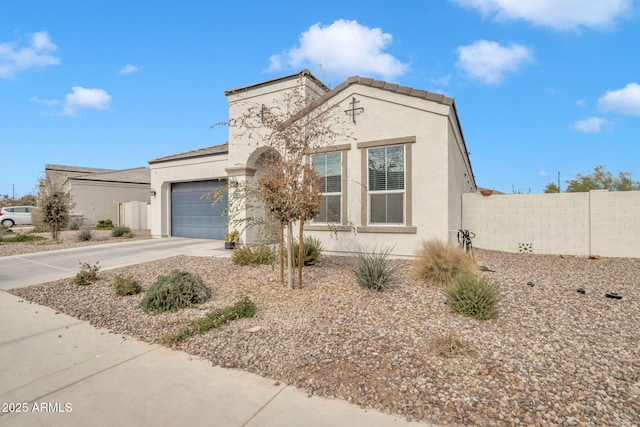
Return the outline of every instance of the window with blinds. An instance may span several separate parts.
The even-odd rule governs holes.
[[[319,215],[312,221],[316,223],[341,223],[341,217],[342,179],[342,153],[339,151],[312,155],[312,163],[314,168],[320,176],[320,187],[323,197],[321,203]]]
[[[390,146],[388,147],[372,148],[368,149],[368,187],[369,209],[369,224],[404,224],[405,186],[405,146]]]

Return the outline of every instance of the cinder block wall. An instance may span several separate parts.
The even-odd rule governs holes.
[[[472,244],[476,247],[511,252],[528,252],[548,254],[598,255],[616,257],[640,257],[640,192],[609,192],[605,190],[598,190],[587,193],[567,193],[520,195],[497,195],[483,196],[479,193],[463,193],[462,210],[462,228],[470,230],[476,234]]]

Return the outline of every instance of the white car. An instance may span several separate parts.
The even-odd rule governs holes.
[[[10,206],[6,207],[0,208],[0,224],[5,227],[8,228],[12,227],[17,224],[20,225],[28,225],[32,224],[31,213],[35,208],[34,206]]]

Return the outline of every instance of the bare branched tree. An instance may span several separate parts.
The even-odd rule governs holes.
[[[34,223],[40,221],[50,228],[53,240],[57,240],[59,232],[68,224],[70,213],[74,206],[73,200],[66,184],[67,179],[63,175],[57,174],[48,174],[46,177],[40,180],[40,186],[37,201],[37,208],[33,215],[34,217]]]
[[[243,184],[251,188],[234,189],[235,195],[229,195],[231,201],[238,194],[242,194],[245,198],[242,202],[247,203],[247,198],[254,198],[264,206],[270,218],[280,225],[280,251],[281,279],[283,279],[283,253],[287,253],[288,288],[293,289],[293,224],[297,222],[299,226],[299,269],[303,264],[302,260],[304,224],[318,215],[322,198],[319,175],[312,166],[309,156],[318,152],[332,143],[348,138],[345,129],[345,121],[337,104],[326,103],[306,85],[302,76],[297,86],[283,93],[281,98],[273,106],[257,105],[249,106],[240,117],[232,118],[229,123],[231,132],[236,132],[237,137],[257,147],[265,147],[262,160],[265,170],[254,185]],[[298,286],[302,287],[302,270],[298,271]]]

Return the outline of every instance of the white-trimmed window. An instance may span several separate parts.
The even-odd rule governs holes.
[[[368,198],[369,212],[368,221],[370,225],[382,224],[405,225],[405,149],[404,145],[371,148],[367,149],[368,182]]]
[[[342,151],[331,152],[316,154],[312,155],[312,163],[314,168],[320,176],[320,189],[323,196],[320,207],[320,214],[312,221],[316,223],[341,223],[342,197]]]

